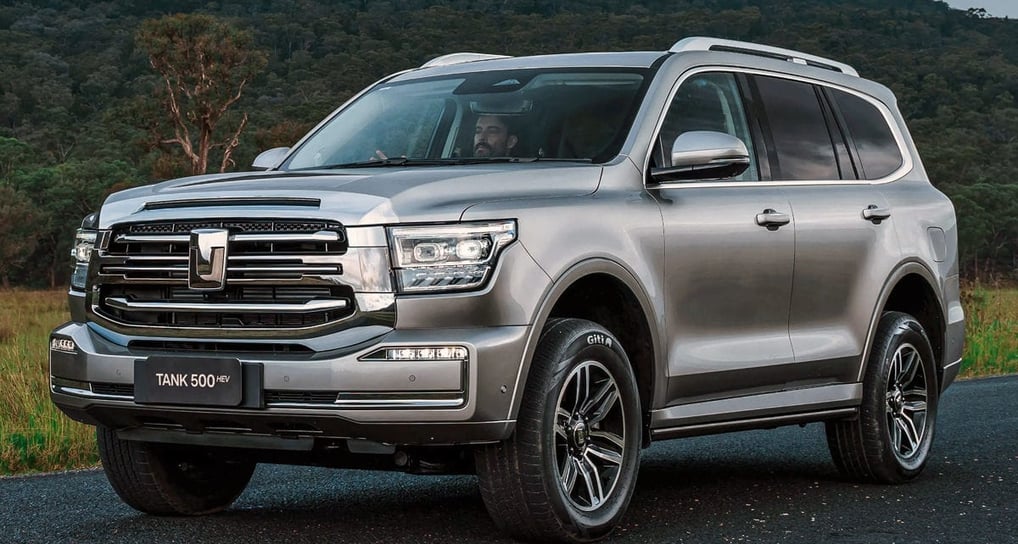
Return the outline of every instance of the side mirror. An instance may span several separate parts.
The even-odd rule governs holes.
[[[258,170],[267,170],[276,167],[286,156],[290,152],[290,147],[277,147],[261,152],[254,160],[251,167]]]
[[[655,168],[651,171],[651,175],[657,182],[731,178],[739,175],[747,169],[750,163],[749,153],[745,144],[738,138],[726,133],[711,131],[690,131],[682,134],[674,141],[671,151],[672,166]]]

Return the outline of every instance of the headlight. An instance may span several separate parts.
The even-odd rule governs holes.
[[[78,229],[76,232],[74,246],[71,255],[75,258],[77,263],[82,263],[87,264],[90,259],[92,250],[94,247],[97,236],[97,230]]]
[[[77,229],[74,244],[71,250],[71,255],[75,260],[75,268],[72,275],[71,282],[72,288],[84,291],[88,272],[88,265],[97,236],[97,231],[89,229]]]
[[[403,293],[446,291],[460,291],[480,288],[486,281],[502,248],[516,239],[516,223],[513,219],[506,221],[433,226],[391,227],[388,231],[399,291]]]

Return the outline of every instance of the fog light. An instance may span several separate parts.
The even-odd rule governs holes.
[[[467,360],[469,351],[463,346],[435,346],[423,347],[410,346],[402,347],[382,348],[362,357],[361,360],[387,361],[444,361]]]
[[[76,345],[73,340],[66,338],[51,338],[50,350],[71,353],[76,353]]]

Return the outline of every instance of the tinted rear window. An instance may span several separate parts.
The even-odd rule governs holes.
[[[840,180],[839,171],[834,149],[823,110],[813,86],[802,82],[766,77],[755,77],[756,82],[771,135],[776,161],[775,179],[786,180]]]
[[[838,90],[831,90],[837,106],[840,110],[850,136],[854,141],[859,161],[866,179],[879,179],[891,174],[901,166],[903,159],[898,145],[884,117],[873,104],[857,96]]]

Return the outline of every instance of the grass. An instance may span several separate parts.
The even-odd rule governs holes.
[[[20,473],[82,467],[96,464],[98,460],[93,428],[73,421],[65,416],[50,402],[48,390],[48,335],[53,328],[69,319],[65,291],[40,291],[0,290],[0,474]]]
[[[961,372],[961,377],[981,377],[1018,373],[1018,288],[988,288],[976,285],[963,290],[962,301],[966,314],[966,345]]]
[[[86,467],[98,463],[93,427],[77,423],[65,416],[50,402],[48,392],[48,335],[53,328],[68,320],[65,291],[0,291],[0,422],[0,474],[22,473]],[[965,289],[962,297],[966,313],[967,329],[966,349],[960,376],[968,378],[1018,373],[1018,289],[972,286]]]

